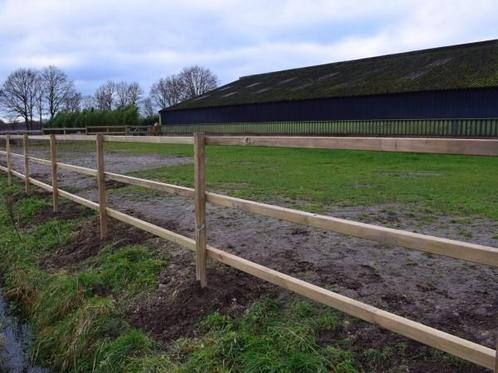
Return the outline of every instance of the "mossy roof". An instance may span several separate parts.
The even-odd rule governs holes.
[[[498,87],[498,39],[487,41],[429,49],[327,64],[247,76],[202,95],[171,107],[165,110],[180,110],[220,106],[339,97],[373,95],[412,92]]]

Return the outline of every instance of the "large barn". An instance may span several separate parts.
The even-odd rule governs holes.
[[[327,64],[247,76],[220,87],[210,92],[160,111],[162,124],[228,123],[243,122],[308,121],[392,119],[459,118],[498,118],[498,40],[486,41]]]

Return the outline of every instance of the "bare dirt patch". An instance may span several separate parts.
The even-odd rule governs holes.
[[[43,223],[51,219],[58,218],[56,219],[66,220],[82,218],[91,216],[93,213],[92,211],[82,206],[76,205],[60,201],[57,212],[54,212],[52,208],[48,207],[40,210],[27,224],[26,226],[35,226]]]
[[[76,237],[69,244],[62,247],[44,258],[43,263],[45,267],[54,269],[61,268],[70,268],[90,257],[95,256],[105,247],[112,245],[117,247],[144,242],[152,238],[152,235],[120,222],[112,220],[109,228],[109,235],[105,240],[101,240],[99,234],[99,222],[98,218],[94,218],[84,224]]]
[[[221,249],[361,301],[488,346],[494,348],[498,323],[496,312],[498,308],[498,269],[454,259],[385,245],[375,242],[249,214],[236,210],[208,205],[208,231],[210,244]],[[415,210],[410,206],[386,205],[363,208],[331,208],[329,214],[335,216],[488,245],[497,247],[496,233],[498,226],[496,222],[484,219],[438,216]],[[180,197],[172,196],[151,196],[144,200],[144,195],[124,190],[111,194],[109,201],[112,205],[127,206],[127,210],[143,216],[158,225],[173,221],[177,223],[176,232],[193,237],[194,225],[193,202]]]
[[[209,266],[209,279],[207,288],[201,289],[195,278],[194,260],[191,253],[182,252],[173,257],[167,268],[161,273],[159,289],[141,304],[131,311],[130,318],[133,325],[148,331],[156,338],[168,344],[180,337],[194,336],[197,324],[211,313],[220,312],[225,314],[236,315],[245,310],[248,305],[258,299],[277,294],[278,290],[269,284],[246,274],[226,267],[215,265]]]

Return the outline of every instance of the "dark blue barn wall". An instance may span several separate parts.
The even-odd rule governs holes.
[[[161,112],[162,124],[222,123],[237,122],[301,121],[344,120],[397,119],[450,118],[498,118],[498,89],[476,89],[468,90],[423,92],[385,95],[348,97],[297,101],[293,101],[204,108]]]

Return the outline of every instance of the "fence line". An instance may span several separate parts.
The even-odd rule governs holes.
[[[97,160],[97,170],[57,162],[55,150],[51,149],[51,161],[29,156],[27,150],[28,136],[20,136],[26,139],[24,155],[12,153],[8,144],[13,136],[0,136],[6,139],[6,151],[1,151],[9,160],[11,156],[22,157],[25,161],[25,175],[1,165],[0,170],[20,178],[24,181],[99,212],[102,237],[107,231],[107,218],[111,217],[178,244],[196,253],[197,277],[203,288],[206,284],[205,257],[218,261],[311,299],[392,331],[485,367],[495,369],[498,360],[497,351],[382,310],[287,275],[207,245],[205,238],[205,201],[220,205],[310,226],[334,231],[418,250],[431,252],[498,267],[498,249],[490,247],[429,236],[341,219],[215,194],[205,190],[205,144],[231,144],[241,138],[227,138],[223,140],[198,134],[193,138],[161,138],[160,143],[177,143],[194,144],[195,153],[194,162],[195,178],[194,189],[106,172],[103,160],[103,142],[123,141],[134,142],[137,138],[132,137],[98,136],[33,136],[34,140],[49,140],[55,149],[56,140],[96,141]],[[107,207],[105,199],[105,180],[115,180],[194,198],[196,214],[196,240],[192,239]],[[97,178],[99,185],[99,204],[59,189],[56,184],[50,185],[29,177],[29,161],[52,166],[52,179],[57,178],[57,168],[66,169]],[[483,144],[487,144],[486,155],[498,155],[498,140],[460,140],[438,139],[446,142],[447,149],[465,154],[479,154]],[[441,143],[434,143],[434,139],[405,139],[403,151],[434,150],[442,152]],[[278,146],[297,146],[301,143],[294,138],[278,141]],[[308,148],[317,145],[337,146],[336,140],[317,142],[313,141],[307,142]],[[386,146],[381,142],[370,142],[369,146],[386,151]],[[153,138],[140,138],[141,142],[158,142]],[[258,146],[258,142],[249,142],[245,144]],[[268,139],[263,139],[266,145],[271,146]],[[353,146],[349,141],[343,147]],[[369,142],[368,138],[356,140]],[[448,146],[456,141],[458,146]],[[394,151],[391,144],[387,149]]]
[[[99,126],[77,127],[48,128],[42,130],[43,134],[61,134],[65,135],[70,134],[96,135],[98,134],[117,135],[121,135],[128,136],[126,135],[139,136],[145,136],[150,134],[153,126],[133,126],[124,125],[120,126]]]

